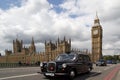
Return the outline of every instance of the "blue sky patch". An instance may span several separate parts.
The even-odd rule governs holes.
[[[72,14],[73,15],[69,15],[69,17],[74,18],[80,17],[78,15]]]
[[[65,9],[61,8],[59,5],[63,3],[64,3],[65,0],[47,0],[49,3],[53,5],[52,11],[53,9],[56,13],[60,14],[58,13],[65,12]]]
[[[20,7],[21,5],[22,0],[0,0],[0,7],[1,9],[6,10],[14,6]]]
[[[63,12],[67,11],[66,10],[58,6],[53,6],[53,8],[52,8],[55,12],[59,14],[59,13]]]
[[[58,5],[62,4],[65,0],[47,0],[49,3],[54,5]]]
[[[90,27],[90,25],[89,24],[85,24],[86,27]]]

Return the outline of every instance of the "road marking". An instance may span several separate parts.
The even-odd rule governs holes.
[[[17,78],[22,77],[31,76],[38,75],[38,73],[33,73],[35,74],[28,74],[24,75],[12,76],[8,77],[0,78],[0,80],[10,79],[13,78]]]
[[[103,70],[107,70],[111,67],[108,67]]]

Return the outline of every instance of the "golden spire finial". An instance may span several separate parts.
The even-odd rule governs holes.
[[[98,16],[98,15],[96,10],[96,18],[94,19],[99,19]]]

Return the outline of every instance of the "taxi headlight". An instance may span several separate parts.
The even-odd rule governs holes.
[[[42,61],[40,64],[40,67],[44,66],[43,65]]]
[[[63,63],[65,64],[62,64],[62,67],[65,68],[67,67],[67,64]]]

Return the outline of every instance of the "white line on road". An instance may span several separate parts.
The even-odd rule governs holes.
[[[107,70],[111,67],[108,67],[103,70]]]
[[[28,74],[24,75],[12,76],[8,77],[0,78],[0,80],[11,79],[12,78],[16,78],[29,76],[39,75],[36,73],[32,74]]]

